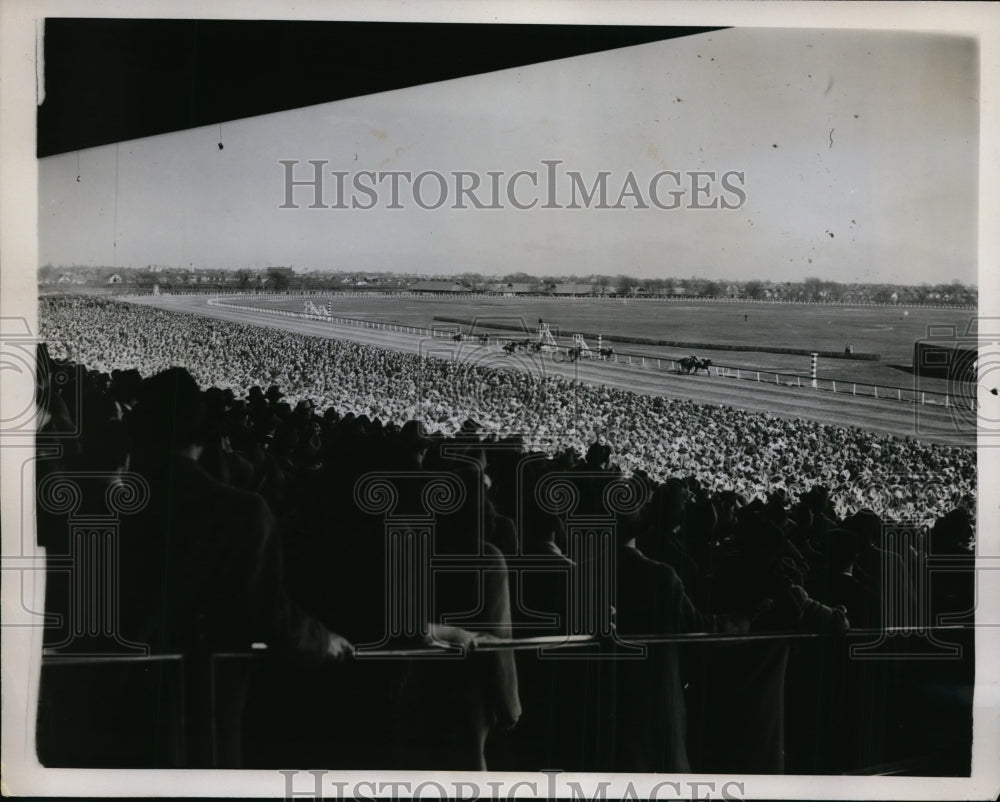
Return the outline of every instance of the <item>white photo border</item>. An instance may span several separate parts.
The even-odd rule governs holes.
[[[0,271],[0,316],[7,321],[23,321],[29,332],[37,332],[38,202],[38,162],[36,158],[36,111],[40,85],[39,41],[45,17],[344,20],[635,25],[869,29],[945,33],[976,38],[980,60],[979,298],[981,318],[1000,320],[1000,207],[1000,91],[1000,7],[984,3],[848,2],[660,2],[653,0],[544,0],[471,4],[450,0],[424,3],[387,0],[304,1],[279,5],[269,0],[230,0],[220,3],[172,0],[7,0],[0,5]],[[32,796],[221,796],[282,797],[286,778],[277,771],[141,771],[45,769],[34,757],[34,715],[41,656],[40,629],[2,626],[2,746],[4,794]],[[997,625],[977,629],[974,743],[970,778],[885,777],[693,776],[699,782],[742,782],[741,798],[992,799],[1000,790],[1000,630]],[[21,492],[22,482],[33,488],[33,442],[0,441],[0,456],[4,569],[15,567],[9,555],[20,555],[23,530],[33,522],[33,499]],[[490,793],[485,781],[503,781],[508,789],[518,778],[533,780],[544,794],[546,775],[373,772],[331,772],[327,778],[352,784],[360,780],[394,781],[419,778],[445,782],[456,779],[479,786],[484,797]],[[621,790],[629,780],[640,798],[666,779],[685,781],[683,776],[559,775],[559,790],[568,797],[568,781],[576,781],[590,799],[603,780]],[[1000,555],[1000,511],[995,494],[980,491],[977,536],[982,554]],[[978,602],[988,621],[1000,621],[1000,580],[985,571]],[[5,374],[0,385],[0,420],[6,418],[32,376]],[[2,582],[4,624],[20,593],[36,593],[44,585],[41,577]],[[980,488],[996,487],[1000,478],[1000,449],[978,449]],[[324,796],[335,797],[336,787],[327,784]]]

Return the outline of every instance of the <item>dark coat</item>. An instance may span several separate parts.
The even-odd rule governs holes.
[[[614,770],[622,772],[690,772],[686,744],[686,708],[676,645],[648,645],[645,658],[615,661],[616,674]],[[626,641],[630,635],[713,632],[719,628],[719,618],[700,612],[693,604],[676,572],[668,565],[651,560],[635,549],[627,547],[619,551],[616,587],[617,632]]]
[[[122,613],[124,632],[132,640],[148,644],[153,652],[186,651],[196,647],[248,649],[253,642],[265,642],[274,649],[318,658],[326,652],[328,634],[324,627],[292,604],[285,591],[281,550],[275,534],[275,519],[262,496],[219,483],[191,459],[177,456],[157,465],[143,465],[140,459],[134,468],[150,482],[150,504],[139,514],[121,521],[121,598],[131,600]]]
[[[413,661],[401,695],[397,729],[397,767],[404,769],[486,771],[485,744],[492,728],[511,726],[521,715],[515,655],[511,650],[503,650],[452,658],[442,657]],[[507,570],[503,556],[490,543],[482,543],[482,560],[489,565],[481,570],[459,571],[443,574],[434,585],[435,623],[449,623],[448,616],[468,614],[453,624],[466,630],[507,639],[511,637],[511,617]]]

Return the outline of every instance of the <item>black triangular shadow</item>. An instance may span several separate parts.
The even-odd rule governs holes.
[[[213,20],[49,19],[45,23],[45,99],[38,111],[37,153],[39,157],[343,99],[710,31],[717,28],[609,26]]]

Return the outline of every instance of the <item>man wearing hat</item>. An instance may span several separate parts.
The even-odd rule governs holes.
[[[424,458],[434,442],[427,434],[426,428],[422,422],[415,420],[409,420],[403,426],[398,436],[398,441],[404,454],[411,458],[418,468],[422,466]]]
[[[343,659],[352,646],[294,605],[286,594],[275,518],[262,496],[229,486],[212,478],[197,462],[204,446],[207,418],[203,395],[186,368],[170,368],[143,382],[137,406],[129,421],[135,444],[132,468],[149,482],[149,504],[136,515],[122,518],[120,558],[123,636],[134,642],[147,644],[153,653],[181,652],[191,660],[201,660],[214,651],[249,649],[254,642],[266,642],[273,652],[293,654],[308,660]],[[235,719],[220,722],[219,759],[224,766],[238,767],[240,757],[239,734],[243,712],[241,701],[233,706]],[[227,688],[239,700],[241,689]]]
[[[468,440],[476,440],[480,439],[481,426],[479,422],[470,417],[464,420],[455,436],[459,439]]]
[[[256,385],[250,388],[248,392],[248,403],[252,410],[257,410],[267,405],[267,403],[262,388]]]
[[[607,443],[603,435],[600,435],[596,441],[589,447],[586,456],[586,462],[588,467],[592,470],[605,470],[609,468],[611,457],[611,448]]]

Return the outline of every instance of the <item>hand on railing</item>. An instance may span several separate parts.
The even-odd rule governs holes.
[[[846,615],[846,607],[839,605],[835,607],[829,607],[809,597],[806,591],[798,585],[793,585],[790,590],[802,611],[801,627],[815,632],[841,634],[846,633],[851,627]]]
[[[831,622],[831,630],[839,634],[846,633],[850,628],[850,623],[847,617],[847,609],[843,605],[839,605],[833,608],[833,616]]]
[[[329,661],[340,662],[354,655],[354,646],[344,637],[329,631],[325,658]]]
[[[457,645],[467,650],[477,638],[486,636],[478,636],[473,632],[457,627],[431,623],[428,629],[428,633],[425,639],[425,643],[432,646],[439,645]]]
[[[749,613],[740,613],[723,617],[722,622],[723,626],[722,631],[726,634],[744,634],[749,632],[754,622],[763,614],[773,607],[774,602],[773,599],[767,598],[761,601],[753,611]]]

